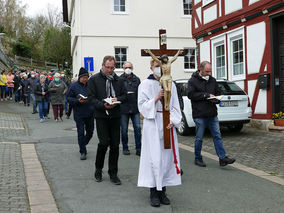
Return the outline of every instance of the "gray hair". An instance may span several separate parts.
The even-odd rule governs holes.
[[[207,61],[204,61],[200,63],[200,70],[202,70],[203,71],[206,65],[209,64],[211,65],[211,63]]]
[[[126,60],[123,64],[123,69],[125,65],[125,64],[129,63],[129,65],[130,63],[133,70],[133,64],[131,62],[127,61]]]
[[[42,74],[41,76],[40,74],[40,79],[44,78],[45,80],[46,78],[46,76]]]

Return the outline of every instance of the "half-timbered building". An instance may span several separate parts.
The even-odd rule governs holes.
[[[271,120],[273,112],[284,111],[284,0],[193,0],[192,31],[193,37],[196,39],[199,52],[198,57],[198,62],[206,60],[212,62],[213,75],[218,79],[224,78],[235,82],[246,91],[249,96],[253,114],[252,119]]]

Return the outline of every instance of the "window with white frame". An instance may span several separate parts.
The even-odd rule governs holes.
[[[184,55],[184,69],[188,71],[191,70],[196,70],[197,61],[196,50],[195,48],[189,48],[187,49],[188,51],[186,55]]]
[[[186,16],[190,16],[192,13],[192,0],[182,0],[183,15]]]
[[[129,13],[128,8],[129,8],[128,3],[129,0],[110,0],[111,2],[111,8],[112,14],[127,14]]]
[[[228,66],[229,80],[235,81],[242,80],[246,79],[245,68],[245,56],[244,43],[245,45],[244,27],[240,27],[240,28],[230,31],[227,35],[228,51]]]
[[[126,60],[127,62],[127,48],[125,47],[115,47],[115,59],[116,61],[115,68],[119,70],[123,69],[123,65]]]
[[[243,49],[243,38],[235,40],[232,41],[232,45],[233,69],[233,74],[234,76],[239,75],[243,75],[244,73],[244,66]]]
[[[215,47],[215,59],[216,75],[217,79],[224,79],[226,78],[225,67],[225,46],[226,45],[222,44]]]

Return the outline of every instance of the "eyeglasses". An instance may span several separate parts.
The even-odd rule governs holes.
[[[126,67],[123,69],[132,69],[132,67]]]
[[[106,69],[114,70],[115,68],[116,67],[104,66]]]

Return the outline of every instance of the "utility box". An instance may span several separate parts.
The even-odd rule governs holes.
[[[270,74],[262,74],[258,76],[258,85],[259,89],[269,89],[270,83]]]

